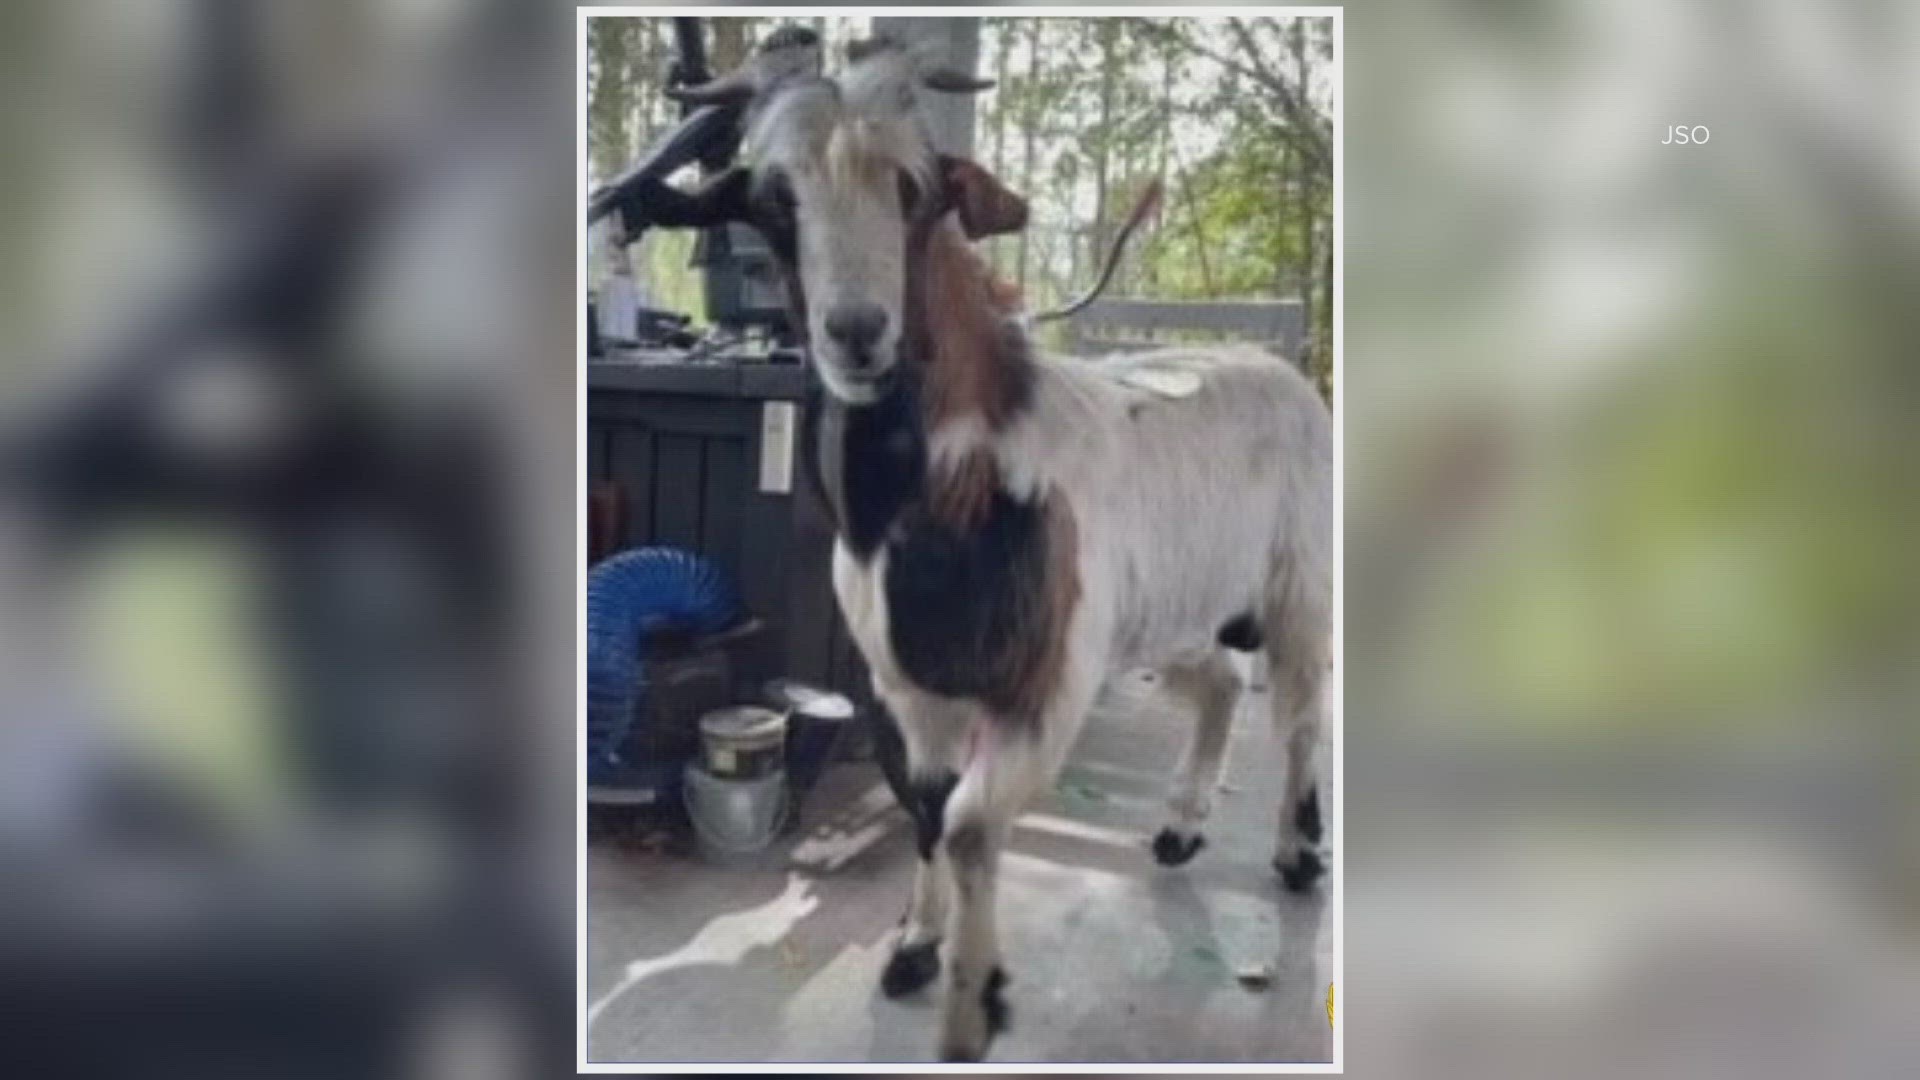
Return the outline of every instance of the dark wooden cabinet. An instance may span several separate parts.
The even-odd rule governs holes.
[[[587,469],[590,489],[618,508],[595,515],[603,524],[614,521],[613,550],[657,544],[685,548],[712,559],[732,575],[751,614],[766,624],[763,632],[737,650],[736,687],[743,693],[778,675],[842,690],[864,703],[870,695],[864,667],[840,619],[831,586],[832,529],[825,510],[803,472],[801,436],[807,374],[792,364],[689,364],[612,358],[588,363]]]

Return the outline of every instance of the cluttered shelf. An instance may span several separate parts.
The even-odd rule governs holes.
[[[806,372],[800,364],[756,361],[688,361],[680,359],[681,351],[669,349],[611,349],[606,356],[592,358],[586,366],[589,391],[623,391],[730,398],[801,400],[806,392]]]

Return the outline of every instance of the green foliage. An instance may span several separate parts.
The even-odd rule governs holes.
[[[1326,383],[1330,377],[1332,293],[1332,29],[1328,19],[1056,19],[993,17],[983,25],[982,66],[1000,85],[982,100],[980,156],[1033,204],[1032,224],[1024,235],[995,241],[990,254],[1000,273],[1020,281],[1031,307],[1048,308],[1088,287],[1112,236],[1150,180],[1162,180],[1167,194],[1158,223],[1137,237],[1113,293],[1183,299],[1302,297],[1313,306],[1313,368]]]

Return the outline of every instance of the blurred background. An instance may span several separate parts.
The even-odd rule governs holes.
[[[1911,1076],[1920,1060],[1917,585],[1920,291],[1920,10],[1892,3],[1371,4],[1345,18],[1344,281],[1332,297],[1346,435],[1345,793],[1346,1051],[1355,1076]],[[539,2],[82,1],[7,8],[4,118],[0,536],[0,989],[10,1013],[0,1052],[196,1077],[271,1062],[280,1074],[518,1073],[571,1048],[575,607],[575,94],[571,11]],[[1051,297],[1075,241],[1042,228],[1031,242],[1027,288]],[[1018,107],[1025,43],[1010,43],[1008,101]],[[1661,145],[1674,124],[1708,128],[1706,145]],[[1177,200],[1157,242],[1180,244]]]
[[[1359,1076],[1900,1075],[1916,1068],[1920,975],[1912,932],[1920,905],[1920,825],[1915,814],[1920,574],[1916,565],[1916,287],[1920,287],[1919,14],[1907,6],[1770,2],[1742,5],[1371,5],[1346,20],[1345,620],[1348,1062]],[[1669,125],[1706,127],[1707,144],[1663,145]]]

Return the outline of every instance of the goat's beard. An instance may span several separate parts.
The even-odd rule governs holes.
[[[815,360],[814,367],[829,395],[844,404],[855,406],[873,405],[886,397],[893,387],[898,366],[897,361],[885,369],[871,374],[848,371],[835,365]]]

